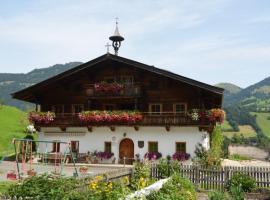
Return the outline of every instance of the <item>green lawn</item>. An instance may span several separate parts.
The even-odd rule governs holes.
[[[0,156],[2,155],[6,155],[12,153],[13,153],[12,138],[17,137],[21,138],[25,136],[24,132],[23,131],[27,125],[28,122],[26,113],[17,109],[18,108],[7,106],[1,106],[0,109]]]
[[[224,131],[223,132],[224,136],[228,136],[226,137],[230,138],[235,134],[239,135],[239,137],[242,133],[243,135],[243,136],[247,138],[250,137],[256,137],[256,133],[254,129],[249,125],[239,125],[239,130],[238,132]]]
[[[260,128],[264,134],[265,135],[269,137],[270,139],[270,120],[267,119],[267,117],[270,117],[270,113],[263,113],[254,112],[250,113],[253,115],[257,115],[256,120],[257,123]]]

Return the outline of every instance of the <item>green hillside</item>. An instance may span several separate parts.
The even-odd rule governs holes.
[[[21,111],[14,107],[6,106],[0,106],[0,155],[3,155],[8,154],[13,152],[13,147],[11,143],[12,138],[16,137],[20,137],[21,138],[26,135],[23,132],[23,131],[27,125],[27,117],[26,113]]]
[[[218,83],[220,84],[216,84],[215,86],[220,87],[226,90],[224,91],[231,94],[235,94],[241,91],[243,89],[238,86],[231,83]]]
[[[255,115],[256,115],[256,120],[257,124],[263,133],[265,135],[270,138],[270,113],[263,113],[253,112],[250,114]]]

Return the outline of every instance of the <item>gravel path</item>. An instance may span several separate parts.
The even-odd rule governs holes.
[[[237,161],[226,159],[225,158],[222,162],[222,166],[242,166],[259,167],[270,167],[270,162],[258,160],[251,160]]]
[[[103,173],[107,173],[111,171],[119,169],[119,166],[115,166],[115,167],[110,165],[106,166],[107,165],[96,166],[98,165],[88,165],[88,173],[84,175],[87,176],[93,176],[97,174]],[[0,181],[5,181],[9,180],[6,177],[8,172],[12,170],[16,170],[14,171],[17,172],[16,164],[15,162],[11,162],[5,161],[1,163],[0,164]],[[50,172],[54,172],[55,170],[59,172],[60,170],[60,166],[55,167],[54,165],[48,165],[34,164],[33,167],[35,171],[39,174],[45,173],[49,171]],[[64,175],[69,177],[73,176],[74,171],[74,167],[71,165],[67,165],[69,166],[64,166],[64,171],[63,169]],[[30,169],[30,168],[29,164],[25,164],[25,172]],[[78,174],[79,172],[79,166],[77,166]],[[21,164],[19,164],[20,168],[21,170]]]

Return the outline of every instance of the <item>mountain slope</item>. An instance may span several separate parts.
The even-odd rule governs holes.
[[[11,142],[12,138],[17,137],[21,138],[25,136],[23,132],[26,127],[28,123],[27,117],[26,113],[14,107],[6,106],[0,106],[0,156],[3,155],[8,154],[13,152],[13,146]]]
[[[231,94],[235,94],[241,91],[242,89],[242,88],[234,84],[230,83],[218,83],[220,84],[216,84],[215,86],[220,87],[224,89],[225,89],[225,93]]]
[[[35,69],[28,73],[24,74],[20,73],[18,74],[4,73],[0,73],[0,99],[1,99],[8,105],[15,106],[21,109],[26,110],[31,105],[27,103],[16,100],[11,98],[10,94],[14,92],[30,86],[37,83],[42,81],[48,78],[56,75],[65,71],[81,64],[83,63],[79,62],[69,62],[71,63],[63,64],[57,64],[47,68],[37,69]]]
[[[270,104],[270,77],[269,77],[265,79],[240,91],[233,95],[231,95],[225,96],[225,100],[224,104],[225,106],[238,104],[239,105],[244,106],[253,111],[257,111],[259,109],[267,109],[261,111],[265,111],[270,107],[269,102]]]

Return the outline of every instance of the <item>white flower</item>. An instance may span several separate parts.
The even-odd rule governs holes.
[[[36,132],[36,130],[34,126],[32,125],[28,125],[27,128],[27,132],[32,134]]]

